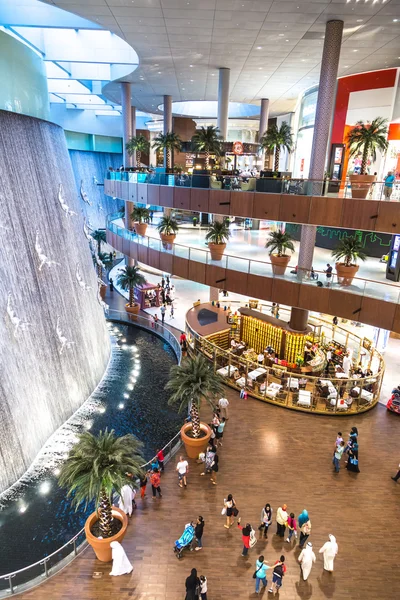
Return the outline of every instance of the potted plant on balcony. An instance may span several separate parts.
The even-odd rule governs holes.
[[[173,217],[167,216],[163,216],[157,226],[157,230],[158,230],[164,247],[170,247],[174,242],[177,233],[179,229],[178,223]]]
[[[286,149],[290,153],[293,149],[293,139],[292,130],[289,124],[285,120],[279,128],[276,124],[271,125],[259,140],[260,148],[265,151],[265,155],[275,153],[274,162],[274,171],[277,175],[272,176],[274,180],[262,180],[262,191],[273,193],[282,193],[282,180],[278,177],[280,154],[282,149]]]
[[[78,441],[70,451],[68,457],[62,466],[59,478],[59,486],[68,488],[67,496],[71,498],[71,502],[77,509],[82,503],[86,509],[91,502],[95,502],[96,510],[87,518],[85,526],[85,532],[88,543],[92,546],[98,559],[103,562],[109,562],[112,558],[111,542],[117,541],[121,542],[125,535],[129,519],[123,511],[112,505],[112,496],[114,491],[120,494],[123,486],[128,485],[134,489],[136,485],[135,481],[142,473],[141,465],[144,461],[140,451],[142,445],[131,433],[118,438],[113,430],[106,430],[94,435],[87,431],[78,436]]]
[[[182,146],[182,142],[180,138],[177,134],[171,132],[167,132],[166,134],[159,133],[155,138],[153,143],[153,147],[158,153],[165,150],[166,158],[166,165],[167,169],[171,169],[172,165],[172,154],[174,150],[179,152]]]
[[[366,261],[366,254],[364,253],[362,243],[354,236],[342,238],[336,248],[332,252],[332,257],[338,261],[335,266],[340,285],[350,286],[359,268],[357,264],[357,260]]]
[[[94,263],[97,269],[97,275],[99,282],[103,277],[103,266],[107,261],[107,255],[101,252],[102,244],[106,242],[106,231],[102,229],[97,229],[91,233],[91,237],[95,242],[97,246],[96,251],[92,254]],[[104,282],[100,287],[100,297],[104,300],[106,293],[107,286]]]
[[[126,145],[126,149],[130,157],[136,153],[136,159],[137,167],[140,168],[141,166],[141,156],[142,152],[147,153],[150,147],[150,143],[148,139],[144,135],[140,134],[135,136],[130,139]]]
[[[288,233],[281,230],[270,232],[270,236],[266,243],[265,247],[269,250],[270,259],[271,259],[273,273],[276,275],[283,275],[290,260],[290,255],[286,254],[286,249],[293,253],[295,249],[292,236]]]
[[[387,135],[388,131],[387,120],[381,117],[377,117],[371,122],[358,121],[356,124],[348,133],[346,141],[350,158],[362,154],[361,163],[360,174],[351,174],[350,177],[352,193],[352,198],[366,198],[370,188],[371,184],[375,180],[375,176],[366,174],[367,164],[370,157],[374,163],[376,160],[376,151],[379,150],[383,153],[387,151],[388,146]]]
[[[117,285],[121,287],[125,291],[129,291],[129,300],[125,307],[126,312],[135,316],[139,313],[139,304],[134,301],[134,288],[146,284],[146,278],[139,272],[139,268],[134,266],[127,266],[120,271],[117,277]]]
[[[189,409],[191,421],[185,423],[181,429],[181,435],[187,454],[191,458],[195,458],[206,449],[211,434],[211,430],[208,425],[200,421],[199,413],[202,402],[204,401],[214,408],[216,399],[223,393],[223,380],[219,375],[215,374],[211,366],[204,356],[199,354],[193,358],[186,358],[182,360],[181,365],[176,365],[170,368],[170,378],[164,389],[172,393],[168,401],[169,405],[179,404],[179,411]]]
[[[131,214],[131,219],[133,220],[136,233],[141,236],[145,236],[147,228],[150,218],[150,212],[146,207],[135,206]]]
[[[220,130],[216,127],[212,125],[206,127],[202,127],[196,131],[191,140],[192,147],[195,152],[205,153],[205,167],[208,171],[210,169],[209,163],[210,153],[220,157],[221,153],[221,146],[222,138],[220,135]]]
[[[209,227],[206,234],[206,240],[208,243],[208,247],[210,251],[212,260],[221,260],[225,250],[227,241],[228,241],[231,234],[229,228],[229,224],[225,220],[221,222],[219,221],[213,221]]]

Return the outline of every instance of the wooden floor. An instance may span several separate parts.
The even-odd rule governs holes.
[[[236,392],[226,389],[232,408],[220,455],[219,485],[213,486],[207,478],[199,476],[200,466],[192,462],[187,489],[179,489],[173,463],[169,464],[162,479],[163,499],[152,502],[149,489],[146,501],[139,500],[123,544],[134,567],[131,576],[109,577],[110,565],[97,562],[91,548],[48,582],[21,596],[24,600],[104,600],[184,600],[184,580],[194,566],[209,579],[209,600],[226,600],[236,598],[255,598],[253,575],[256,557],[262,553],[271,564],[283,552],[287,558],[288,571],[279,597],[287,599],[330,599],[391,600],[399,597],[400,583],[398,527],[400,485],[391,480],[400,458],[400,419],[379,405],[372,411],[355,419],[335,419],[297,413],[251,399],[241,400]],[[269,541],[260,540],[247,558],[241,557],[241,535],[236,526],[226,531],[221,513],[224,498],[230,493],[234,494],[243,522],[248,521],[256,528],[262,506],[269,501],[275,511],[284,502],[297,516],[303,508],[308,509],[313,527],[311,538],[316,554],[331,532],[337,537],[339,550],[333,575],[323,572],[323,560],[319,555],[307,583],[301,581],[297,559],[299,551],[276,536],[273,526]],[[351,474],[344,469],[337,475],[332,472],[332,448],[339,426],[346,435],[354,423],[359,427],[361,474]],[[172,551],[174,542],[182,533],[184,524],[202,514],[206,522],[202,552],[185,553],[179,562]],[[104,573],[101,579],[92,579],[94,570]],[[273,597],[263,591],[263,597]]]

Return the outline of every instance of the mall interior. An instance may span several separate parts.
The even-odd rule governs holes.
[[[25,600],[178,600],[248,598],[391,600],[399,597],[400,579],[396,524],[400,489],[400,0],[15,0],[0,0],[0,311],[0,599],[17,596]]]

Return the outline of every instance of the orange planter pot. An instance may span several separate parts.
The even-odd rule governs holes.
[[[112,550],[110,546],[111,542],[118,541],[116,542],[121,542],[125,536],[128,524],[128,517],[123,511],[118,508],[113,506],[112,509],[112,516],[122,522],[122,528],[117,534],[109,538],[104,539],[100,539],[96,537],[91,533],[91,529],[98,519],[98,515],[96,511],[90,515],[86,521],[85,526],[85,532],[86,538],[90,546],[92,546],[98,560],[102,562],[110,562],[112,559]]]
[[[174,242],[176,238],[176,234],[172,234],[168,235],[166,234],[160,233],[160,237],[164,248],[170,248]]]
[[[200,453],[205,451],[212,433],[210,428],[206,423],[201,422],[200,427],[203,432],[205,436],[198,439],[195,439],[187,435],[187,432],[192,430],[192,425],[190,422],[184,424],[180,431],[182,442],[184,443],[186,452],[189,458],[197,458]]]
[[[107,286],[108,285],[104,284],[100,286],[100,297],[101,297],[103,301],[106,295]]]
[[[223,255],[226,248],[226,244],[217,244],[209,243],[208,246],[209,249],[211,254],[211,259],[214,260],[221,260]]]
[[[137,234],[141,236],[145,236],[146,234],[147,227],[147,223],[144,223],[134,222],[134,227]]]
[[[349,177],[351,184],[351,188],[352,198],[362,199],[366,198],[370,189],[372,183],[375,181],[376,177],[373,175],[350,175]]]
[[[131,320],[137,320],[137,316],[139,312],[140,308],[140,306],[138,303],[134,303],[134,304],[131,308],[129,305],[129,303],[125,305],[125,311],[131,315]]]
[[[359,269],[358,265],[345,266],[344,263],[336,263],[335,266],[338,279],[339,283],[344,286],[350,286]]]
[[[270,261],[271,259],[273,273],[276,275],[283,275],[290,261],[290,256],[285,255],[281,256],[276,255],[271,253],[270,257]]]

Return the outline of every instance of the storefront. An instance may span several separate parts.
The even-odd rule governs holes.
[[[311,156],[314,128],[318,91],[318,87],[313,87],[304,93],[298,108],[299,113],[298,122],[298,126],[296,142],[293,165],[293,176],[296,178],[308,178]]]

